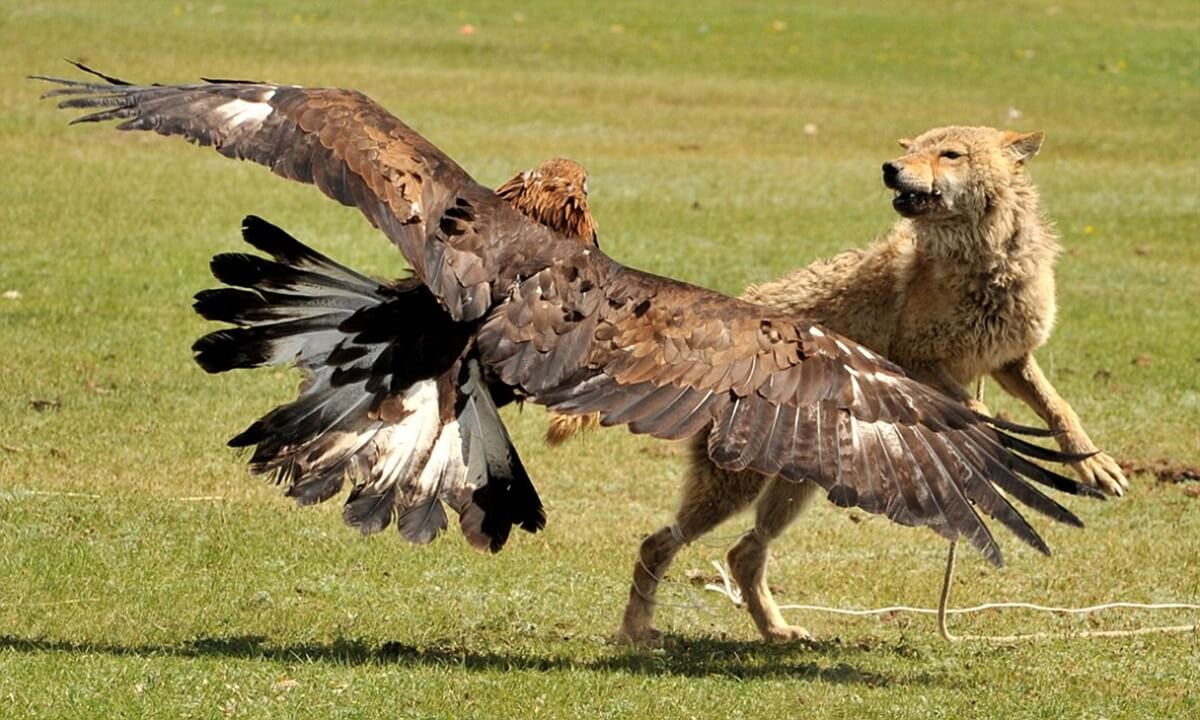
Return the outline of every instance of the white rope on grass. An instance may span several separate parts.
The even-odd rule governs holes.
[[[1144,627],[1127,630],[1089,630],[1062,632],[1042,632],[994,636],[984,635],[955,635],[949,631],[947,620],[949,599],[951,592],[956,555],[957,541],[952,541],[949,547],[945,572],[937,610],[939,635],[948,642],[979,641],[1006,644],[1047,639],[1106,638],[1127,637],[1159,633],[1164,634],[1188,633],[1200,631],[1200,624]],[[1136,607],[1140,609],[1200,609],[1200,605],[1188,603],[1165,603],[1151,604],[1120,602],[1113,602],[1087,608],[1057,608],[1036,606],[1029,603],[994,603],[990,605],[1001,607],[1019,606],[1044,611],[1079,613],[1122,607]],[[968,608],[963,611],[973,610]]]
[[[949,615],[971,614],[994,609],[1022,609],[1060,614],[1083,614],[1112,609],[1169,610],[1200,610],[1200,604],[1179,602],[1163,603],[1138,603],[1121,601],[1083,607],[1048,606],[1025,602],[996,602],[961,608],[948,608],[953,575],[957,543],[951,543],[947,559],[947,566],[937,609],[900,605],[868,609],[852,609],[806,604],[786,604],[778,606],[780,610],[794,610],[852,616],[871,616],[900,613],[937,615],[939,635],[948,642],[977,641],[1005,644],[1050,639],[1101,638],[1124,637],[1152,634],[1174,634],[1200,632],[1200,624],[1143,627],[1126,630],[1091,630],[1064,632],[1042,632],[1008,635],[956,635],[950,632],[947,621]],[[724,595],[736,605],[742,605],[742,594],[723,565],[717,561],[711,561],[721,578],[721,583],[706,583],[705,589]]]
[[[898,605],[867,609],[852,609],[806,604],[783,604],[778,609],[817,612],[849,616],[870,616],[901,613],[937,615],[939,634],[949,642],[968,640],[1008,643],[1026,640],[1089,637],[1120,637],[1158,633],[1180,633],[1200,631],[1200,624],[1168,626],[1157,626],[1127,630],[1096,630],[1065,633],[1045,632],[999,636],[954,635],[949,630],[945,619],[950,615],[967,614],[996,609],[1023,609],[1060,614],[1084,614],[1111,609],[1180,610],[1200,610],[1200,604],[1188,603],[1150,603],[1114,602],[1084,607],[1048,606],[1025,602],[996,602],[961,608],[948,608],[950,580],[952,576],[953,561],[948,561],[948,570],[938,608],[932,608]],[[722,578],[722,584],[710,583],[705,585],[705,589],[725,595],[736,605],[741,605],[743,601],[740,591],[733,583],[723,565],[713,560],[713,565]]]
[[[977,641],[1000,643],[1013,643],[1046,639],[1125,637],[1157,633],[1171,634],[1198,631],[1200,625],[1153,626],[1126,630],[1089,630],[1066,632],[1041,632],[999,636],[955,635],[949,631],[947,618],[948,614],[961,614],[999,608],[1017,608],[1045,612],[1072,614],[1081,614],[1110,609],[1129,608],[1157,610],[1200,609],[1200,605],[1189,603],[1159,603],[1155,604],[1124,602],[1120,601],[1080,608],[1053,607],[1020,602],[988,603],[970,608],[948,609],[956,558],[957,540],[950,542],[941,592],[937,611],[939,635],[948,642]],[[976,381],[975,394],[976,400],[983,404],[985,391],[985,379],[981,375]]]

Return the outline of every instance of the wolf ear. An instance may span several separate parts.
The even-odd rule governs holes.
[[[1044,133],[1040,131],[1025,134],[1008,131],[1003,134],[1002,146],[1017,163],[1022,163],[1036,155],[1040,149],[1044,138]]]
[[[910,138],[901,138],[897,140],[897,141],[901,148],[907,151],[913,143],[913,140]]]

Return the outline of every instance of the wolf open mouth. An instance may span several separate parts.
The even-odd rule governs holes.
[[[895,195],[892,203],[895,210],[906,217],[910,217],[922,214],[942,205],[941,191],[935,190],[929,192],[895,190]]]

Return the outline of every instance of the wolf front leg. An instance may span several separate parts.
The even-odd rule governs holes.
[[[1057,392],[1042,372],[1032,354],[1028,354],[998,369],[992,374],[1005,390],[1030,406],[1058,436],[1060,447],[1067,453],[1096,453],[1072,465],[1082,482],[1101,489],[1110,494],[1120,496],[1129,488],[1129,482],[1115,460],[1106,453],[1100,452],[1088,436],[1074,410]]]
[[[804,627],[789,625],[783,617],[769,587],[766,576],[769,543],[780,535],[808,505],[819,487],[815,481],[808,480],[798,483],[775,476],[757,501],[755,527],[749,532],[729,551],[727,558],[731,572],[741,591],[749,612],[763,638],[769,642],[777,642],[813,639]]]

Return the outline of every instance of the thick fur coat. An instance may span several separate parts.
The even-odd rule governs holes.
[[[931,130],[912,140],[901,140],[905,154],[883,165],[884,183],[895,192],[894,207],[904,217],[883,237],[871,245],[812,263],[779,279],[748,288],[743,299],[810,318],[869,347],[903,366],[914,377],[987,414],[987,408],[970,394],[967,386],[988,373],[1007,391],[1031,406],[1058,435],[1059,444],[1070,453],[1095,453],[1073,465],[1082,481],[1120,495],[1128,483],[1112,457],[1098,452],[1069,405],[1056,392],[1034,361],[1033,352],[1049,339],[1056,313],[1054,267],[1060,249],[1053,229],[1040,213],[1037,192],[1026,174],[1024,165],[1041,149],[1042,133],[1021,134],[980,127],[948,127]],[[712,465],[700,436],[693,440],[677,523],[649,536],[642,545],[619,638],[640,643],[656,637],[652,624],[655,587],[678,549],[754,502],[756,525],[729,553],[729,564],[759,631],[769,640],[807,637],[805,630],[785,624],[765,582],[766,545],[792,522],[818,489],[813,482],[790,483],[747,472],[726,472]],[[551,433],[561,439],[576,429],[558,420]]]

